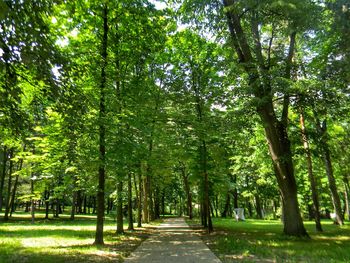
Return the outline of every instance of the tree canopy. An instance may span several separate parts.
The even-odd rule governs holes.
[[[33,223],[36,210],[42,209],[58,218],[64,206],[70,206],[72,220],[77,213],[97,213],[95,244],[103,244],[104,214],[117,211],[118,233],[123,233],[123,218],[127,213],[131,228],[134,217],[139,226],[166,214],[199,216],[204,227],[210,232],[213,228],[211,218],[215,216],[232,216],[236,208],[244,208],[246,216],[254,218],[280,218],[283,222],[285,235],[308,236],[303,224],[305,218],[315,218],[317,230],[322,231],[320,218],[332,216],[337,224],[342,225],[349,212],[349,117],[350,57],[349,38],[350,4],[344,0],[306,1],[290,0],[228,0],[218,1],[191,0],[81,1],[1,0],[0,8],[0,210],[4,210],[5,221],[17,209],[31,210]]]

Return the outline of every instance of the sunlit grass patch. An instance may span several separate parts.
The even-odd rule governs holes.
[[[271,220],[249,220],[237,222],[233,219],[214,218],[213,221],[215,232],[209,235],[203,237],[208,246],[220,257],[223,262],[350,262],[350,226],[348,225],[341,227],[335,225],[329,220],[322,221],[324,232],[320,233],[316,232],[314,222],[309,221],[305,222],[305,226],[312,239],[289,237],[282,234],[283,228],[281,221]]]
[[[126,231],[126,235],[116,235],[116,224],[112,218],[106,217],[104,229],[104,234],[105,246],[97,246],[93,245],[95,235],[96,223],[96,218],[93,216],[77,216],[75,221],[70,221],[68,215],[60,216],[60,219],[43,220],[45,219],[36,216],[35,224],[31,224],[29,217],[22,214],[16,214],[9,222],[0,224],[0,263],[17,262],[25,263],[49,262],[119,262],[135,248],[145,239],[147,235],[143,229],[132,232]]]

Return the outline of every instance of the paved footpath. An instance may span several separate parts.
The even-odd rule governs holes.
[[[169,218],[157,228],[156,233],[151,235],[151,237],[144,241],[124,262],[127,263],[172,263],[219,263],[221,262],[209,249],[200,238],[198,234],[190,228],[183,218]]]

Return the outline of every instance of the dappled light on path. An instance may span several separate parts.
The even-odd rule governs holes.
[[[137,262],[147,263],[152,262],[168,262],[166,263],[178,262],[185,263],[190,262],[217,263],[221,262],[209,249],[202,241],[197,233],[190,229],[183,218],[170,218],[160,225],[156,227],[156,233],[144,242],[132,253],[130,257],[124,261],[128,263]]]

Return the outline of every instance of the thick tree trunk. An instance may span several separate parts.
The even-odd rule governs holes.
[[[288,235],[299,236],[308,236],[303,224],[299,208],[297,197],[297,188],[294,173],[290,143],[287,134],[287,123],[289,99],[287,93],[284,97],[282,116],[281,122],[277,119],[273,105],[271,86],[268,81],[269,75],[264,61],[260,39],[259,30],[259,24],[257,20],[257,14],[253,10],[251,18],[251,27],[252,31],[253,47],[249,45],[248,38],[241,24],[241,17],[236,13],[236,9],[231,7],[235,4],[233,0],[223,0],[223,3],[226,8],[226,13],[229,30],[232,40],[233,48],[236,52],[238,56],[243,68],[249,76],[249,84],[252,90],[253,95],[258,99],[259,103],[257,107],[257,111],[261,119],[265,129],[265,136],[267,140],[271,157],[273,162],[276,177],[283,200],[283,205],[285,214],[284,221],[284,233]],[[295,33],[291,33],[290,43],[286,66],[285,78],[290,78],[291,64],[294,52],[295,38]],[[252,52],[255,53],[253,57]]]
[[[316,227],[317,232],[322,232],[322,228],[320,220],[319,201],[317,189],[317,185],[313,172],[311,154],[306,131],[305,123],[303,110],[301,110],[300,118],[301,132],[304,149],[306,155],[306,159],[308,170],[308,176],[311,188],[311,191],[313,203],[314,215]]]
[[[275,170],[275,173],[282,197],[284,214],[284,233],[288,235],[301,236],[308,236],[303,224],[299,208],[297,197],[297,187],[294,175],[294,172],[290,142],[287,135],[286,127],[280,122],[277,119],[274,112],[272,102],[270,101],[258,108],[259,114],[265,126],[265,132],[269,147],[270,154],[272,159]]]
[[[132,197],[132,185],[131,174],[129,171],[128,176],[128,230],[134,230],[133,224],[133,220]]]
[[[106,153],[105,144],[105,135],[106,131],[105,124],[105,116],[106,112],[105,107],[105,102],[107,77],[106,72],[107,65],[107,61],[108,27],[108,9],[106,4],[105,4],[102,15],[103,21],[103,33],[101,55],[102,59],[101,72],[100,93],[99,112],[99,170],[98,177],[97,200],[97,214],[96,231],[94,244],[99,245],[104,244],[103,231],[104,225],[105,203],[105,151]]]
[[[122,179],[118,179],[120,180],[117,185],[117,231],[116,229],[117,234],[122,234],[124,233],[123,224],[123,199],[122,195],[123,191],[123,184],[121,180]]]

